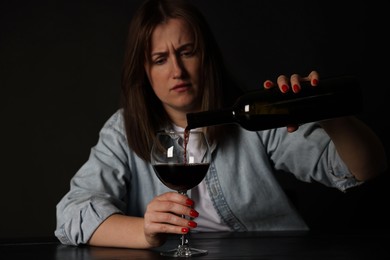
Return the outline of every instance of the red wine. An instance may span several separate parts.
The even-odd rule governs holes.
[[[197,163],[195,164],[158,164],[153,166],[156,173],[161,182],[171,189],[178,191],[186,191],[191,189],[199,184],[203,179],[207,173],[210,163]]]
[[[186,128],[184,132],[184,164],[186,164],[187,160],[187,148],[189,140],[190,133],[190,129],[188,129]]]

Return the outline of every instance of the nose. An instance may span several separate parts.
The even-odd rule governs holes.
[[[172,70],[173,78],[178,79],[176,78],[181,78],[183,74],[183,66],[179,57],[175,56],[174,56],[172,60]]]

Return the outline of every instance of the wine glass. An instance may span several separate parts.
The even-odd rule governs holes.
[[[151,150],[151,163],[156,174],[163,184],[179,193],[187,196],[187,191],[198,185],[204,178],[208,170],[211,159],[211,152],[208,142],[204,133],[200,131],[192,131],[186,130],[182,132],[175,131],[167,132],[158,132]],[[161,252],[161,255],[175,257],[188,257],[208,254],[207,250],[197,249],[190,247],[187,234],[183,234],[177,247],[168,251]],[[183,214],[181,218],[186,218]]]

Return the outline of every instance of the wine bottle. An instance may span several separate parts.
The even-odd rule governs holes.
[[[209,111],[205,111],[187,114],[187,129],[191,129],[208,126],[226,124],[237,124],[246,129],[252,131],[256,131],[282,127],[292,124],[300,124],[324,120],[332,118],[351,115],[355,115],[361,112],[363,108],[362,92],[358,81],[355,76],[347,75],[342,76],[320,79],[318,86],[311,86],[309,82],[301,82],[301,90],[298,94],[291,91],[283,94],[278,88],[251,90],[247,91],[241,96],[237,100],[231,108]]]

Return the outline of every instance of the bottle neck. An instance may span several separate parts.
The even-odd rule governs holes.
[[[232,109],[222,109],[220,110],[216,110],[199,112],[195,113],[188,113],[187,116],[187,129],[194,129],[200,127],[218,125],[227,124],[231,124],[235,123],[234,114]]]

